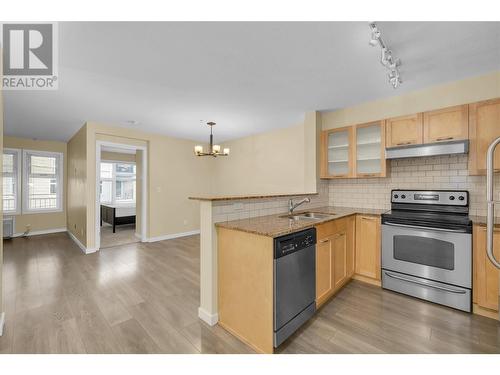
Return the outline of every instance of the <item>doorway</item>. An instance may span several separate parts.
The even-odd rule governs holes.
[[[100,249],[130,244],[146,240],[146,148],[142,147],[101,141],[97,141],[96,148],[96,248]]]

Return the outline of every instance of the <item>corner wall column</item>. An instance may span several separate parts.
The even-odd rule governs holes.
[[[213,220],[213,201],[200,201],[200,306],[198,312],[199,318],[212,326],[218,323],[218,305],[217,296],[218,292],[217,285],[217,235]]]

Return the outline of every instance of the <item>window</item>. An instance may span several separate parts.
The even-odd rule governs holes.
[[[3,212],[6,214],[20,214],[21,180],[21,152],[17,149],[9,149],[5,148],[3,152]]]
[[[135,203],[136,199],[136,164],[126,163],[101,162],[100,181],[100,202],[103,203],[113,204],[118,203]]]
[[[63,155],[59,153],[55,153],[24,150],[24,173],[25,177],[23,185],[23,212],[31,212],[62,211],[62,200],[63,192],[62,179],[63,169],[62,165],[63,161]]]

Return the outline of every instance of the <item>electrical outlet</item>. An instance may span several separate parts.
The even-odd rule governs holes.
[[[188,224],[188,220],[186,219],[185,218],[183,222],[185,226],[186,225]]]

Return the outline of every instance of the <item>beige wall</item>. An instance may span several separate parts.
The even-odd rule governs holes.
[[[229,157],[221,157],[214,160],[213,189],[216,195],[230,195],[316,192],[316,142],[317,134],[316,130],[318,117],[316,113],[307,113],[304,123],[288,128],[277,130],[230,141],[223,144],[224,147],[230,147],[231,153]]]
[[[136,162],[136,155],[134,154],[122,153],[114,152],[102,151],[101,154],[101,160],[106,161],[113,161],[132,162]]]
[[[425,89],[401,95],[374,101],[335,111],[322,113],[322,129],[329,129],[393,117],[463,104],[500,97],[500,70],[486,75],[475,77],[440,85],[433,86]]]
[[[87,191],[87,127],[85,124],[69,141],[67,147],[67,166],[68,175],[67,188],[67,228],[85,247],[87,244],[87,220],[86,215],[88,198]]]
[[[61,229],[66,228],[66,218],[67,174],[67,144],[63,142],[51,141],[43,141],[23,138],[4,136],[4,147],[29,150],[55,152],[63,153],[63,211],[54,213],[45,213],[27,214],[15,215],[15,234],[24,233],[29,226],[31,232],[53,229]]]
[[[130,144],[142,145],[146,143],[148,147],[148,192],[149,196],[148,209],[148,237],[152,238],[172,234],[187,232],[199,229],[199,203],[188,199],[189,195],[211,194],[210,182],[211,174],[211,161],[206,158],[197,158],[193,156],[193,148],[196,142],[147,133],[132,129],[119,128],[95,123],[86,123],[87,163],[87,181],[95,181],[96,176],[95,159],[95,145],[97,139],[121,143],[126,142]],[[95,204],[87,204],[84,217],[87,224],[87,248],[93,248],[95,244],[95,234],[93,229],[95,213]],[[96,194],[93,184],[88,183],[86,192],[87,202],[95,202]]]

